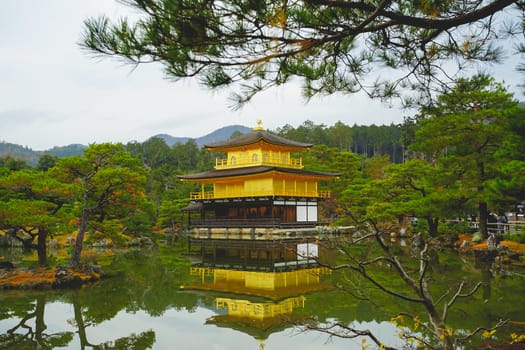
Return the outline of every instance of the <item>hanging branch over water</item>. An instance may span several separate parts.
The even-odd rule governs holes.
[[[382,229],[373,220],[367,219],[367,225],[359,225],[369,231],[345,241],[337,241],[338,251],[342,253],[348,263],[333,265],[318,263],[322,266],[334,270],[346,270],[355,272],[376,289],[399,300],[405,301],[423,306],[428,321],[424,322],[417,314],[404,311],[393,316],[392,320],[397,321],[406,318],[414,322],[416,328],[423,327],[432,337],[425,338],[414,331],[403,331],[399,334],[407,341],[417,341],[432,349],[438,348],[452,350],[483,331],[492,331],[505,325],[507,321],[500,321],[492,328],[479,328],[462,337],[457,337],[454,332],[447,323],[449,311],[459,299],[472,297],[484,283],[477,283],[466,291],[467,285],[465,281],[461,281],[452,293],[450,289],[435,301],[430,286],[432,279],[428,274],[431,265],[429,245],[424,241],[421,248],[413,247],[413,252],[419,266],[416,270],[411,272],[407,265],[407,262],[403,262],[382,238],[388,230]],[[378,346],[385,346],[368,330],[360,330],[350,326],[336,323],[322,326],[316,324],[308,325],[308,329],[315,329],[332,336],[338,336],[345,338],[367,337]],[[387,266],[397,278],[403,282],[401,286],[396,283],[391,284],[376,277],[371,269]],[[378,255],[370,257],[364,256],[362,252],[356,255],[355,247],[362,247],[368,243],[380,249]],[[438,306],[443,303],[442,313],[438,311]],[[367,288],[360,285],[359,288]],[[370,254],[371,250],[365,254]]]
[[[457,0],[442,2],[427,1],[381,0],[368,1],[312,0],[297,1],[205,0],[127,0],[122,2],[138,11],[137,20],[122,19],[113,23],[105,16],[86,19],[81,45],[92,54],[117,57],[135,65],[159,61],[165,68],[166,76],[172,79],[195,77],[204,85],[213,89],[239,84],[232,96],[232,108],[238,108],[258,93],[271,87],[284,84],[295,78],[300,78],[306,99],[321,94],[366,92],[370,97],[388,99],[402,96],[403,91],[412,91],[410,95],[403,95],[406,103],[422,103],[431,99],[434,91],[441,90],[463,70],[481,63],[501,61],[504,54],[500,38],[511,36],[523,40],[523,33],[519,30],[523,17],[523,2],[513,0],[489,0],[485,1]]]

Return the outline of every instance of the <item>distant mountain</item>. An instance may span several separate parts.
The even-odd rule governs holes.
[[[22,159],[33,166],[37,164],[39,159],[42,154],[50,154],[60,158],[83,154],[84,149],[88,147],[80,144],[73,144],[66,146],[56,146],[51,149],[44,151],[35,151],[28,147],[0,141],[0,158],[9,156]],[[198,138],[194,138],[196,144],[200,147],[204,145],[228,139],[236,132],[245,133],[250,132],[252,129],[245,126],[237,125],[233,125],[220,128],[204,136]],[[176,137],[166,134],[159,134],[152,137],[157,137],[163,139],[170,147],[177,143],[184,143],[193,138],[187,137]]]
[[[173,145],[179,143],[183,144],[187,142],[187,141],[191,139],[187,137],[175,137],[168,134],[158,134],[151,137],[152,138],[159,138],[164,140],[167,145],[171,147]]]
[[[0,157],[2,158],[10,156],[10,157],[15,158],[23,159],[30,164],[34,165],[37,164],[40,154],[28,147],[10,143],[5,142],[1,141],[0,144]]]
[[[66,157],[83,154],[84,149],[88,147],[87,146],[80,144],[70,144],[72,145],[57,147],[59,146],[56,146],[49,150],[40,153],[45,153],[53,155],[59,158]]]
[[[235,125],[231,126],[227,126],[216,130],[211,133],[199,138],[195,140],[199,146],[212,143],[229,139],[234,133],[239,132],[243,134],[250,132],[253,129],[248,127],[239,125]]]
[[[74,144],[66,146],[58,147],[53,147],[52,149],[44,151],[35,151],[28,147],[10,143],[4,142],[0,142],[0,156],[1,158],[9,156],[15,158],[23,159],[29,164],[33,166],[37,164],[39,159],[42,154],[50,154],[55,156],[59,158],[83,154],[83,150],[88,146],[78,144]]]
[[[197,138],[193,139],[199,147],[203,146],[203,145],[225,140],[229,139],[232,134],[239,132],[242,134],[250,132],[252,129],[248,127],[240,125],[233,125],[220,128],[204,136]],[[185,137],[175,137],[170,135],[164,134],[160,134],[152,136],[163,139],[169,147],[177,143],[184,143],[193,138]]]

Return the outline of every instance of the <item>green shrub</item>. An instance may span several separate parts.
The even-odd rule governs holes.
[[[521,243],[525,243],[525,233],[516,233],[510,234],[508,233],[503,235],[503,240],[513,241],[516,242]]]
[[[467,221],[461,221],[457,222],[453,222],[447,223],[443,225],[440,225],[439,230],[440,233],[453,233],[457,234],[461,233],[470,234],[476,232],[476,229],[470,226],[470,223]]]

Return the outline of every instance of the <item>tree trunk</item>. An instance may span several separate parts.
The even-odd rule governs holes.
[[[37,240],[37,246],[36,246],[38,258],[38,262],[40,267],[46,267],[48,266],[47,255],[47,250],[46,241],[48,234],[47,230],[45,228],[39,227],[39,230]]]
[[[88,192],[89,191],[85,190],[83,196],[83,203],[82,214],[80,220],[80,226],[76,238],[73,254],[70,263],[70,268],[76,269],[79,267],[80,263],[81,252],[83,247],[83,241],[87,225],[89,208],[88,210]]]
[[[444,319],[437,310],[436,306],[429,288],[428,280],[425,276],[425,272],[429,263],[428,256],[428,245],[425,244],[424,248],[420,253],[419,284],[412,284],[412,285],[417,294],[422,298],[425,309],[434,329],[435,333],[440,340],[443,350],[454,350],[453,342],[447,329]],[[429,223],[436,223],[437,228],[438,219],[431,220],[429,217]]]
[[[44,344],[44,337],[47,336],[44,332],[47,328],[44,316],[45,316],[46,296],[45,294],[39,294],[36,300],[35,313],[35,338],[38,344],[40,345]]]
[[[439,337],[443,350],[455,350],[455,348],[451,336],[444,323],[442,319],[438,314],[433,305],[432,305],[431,309],[427,309],[436,334]]]
[[[427,220],[427,221],[429,228],[429,235],[432,237],[437,237],[438,235],[438,229],[439,219],[435,218],[428,217]]]
[[[488,230],[487,226],[488,216],[488,207],[486,202],[480,202],[478,206],[479,212],[479,231],[483,239],[486,239],[488,236]]]
[[[86,347],[94,348],[95,346],[88,341],[86,330],[86,326],[83,317],[82,312],[82,308],[80,302],[79,302],[77,293],[75,293],[72,301],[74,312],[74,316],[78,330],[78,332],[80,343],[80,349],[86,349]]]
[[[483,239],[486,239],[488,236],[488,230],[487,226],[488,218],[488,207],[487,202],[483,201],[478,203],[479,215],[479,227],[480,233]],[[480,183],[478,186],[477,190],[479,193],[483,193],[484,187],[485,176],[484,163],[480,161],[477,165],[478,169]]]

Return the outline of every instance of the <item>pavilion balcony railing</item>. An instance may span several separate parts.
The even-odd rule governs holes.
[[[219,199],[234,198],[253,197],[272,196],[295,197],[322,198],[326,199],[331,198],[331,191],[327,190],[309,191],[290,191],[280,190],[276,191],[268,190],[264,190],[260,191],[242,191],[220,192],[207,191],[203,192],[190,192],[190,200],[206,200]]]
[[[190,192],[190,200],[198,200],[213,199],[215,198],[214,193],[213,191],[208,191],[204,192]]]
[[[236,168],[251,166],[274,166],[290,168],[303,169],[302,158],[276,157],[263,157],[263,159],[255,159],[247,157],[239,157],[241,158],[217,159],[216,160],[215,170],[220,170]]]

